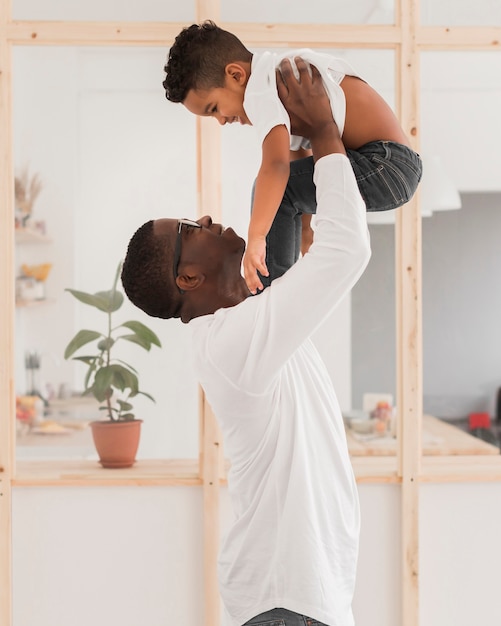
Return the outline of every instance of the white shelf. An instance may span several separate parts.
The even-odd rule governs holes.
[[[15,228],[15,239],[16,243],[50,243],[51,239],[45,235],[33,229],[27,228]]]
[[[35,300],[37,299],[29,300],[20,300],[16,299],[15,304],[16,308],[21,308],[32,307],[41,305],[46,304],[51,302],[55,302],[55,300],[54,299],[50,299],[44,298],[45,299],[41,299]]]

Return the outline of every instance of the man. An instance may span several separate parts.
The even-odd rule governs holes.
[[[310,78],[305,63],[298,58],[299,82],[294,76],[289,62],[284,60],[278,80],[279,94],[290,115],[294,132],[310,139],[314,156],[317,193],[317,223],[313,245],[307,254],[260,295],[251,298],[240,269],[245,243],[232,229],[225,229],[207,216],[196,221],[165,219],[147,223],[138,230],[130,242],[121,280],[130,299],[152,316],[180,318],[192,327],[196,373],[221,427],[231,469],[227,480],[235,517],[223,544],[219,561],[219,583],[228,626],[248,626],[256,624],[351,626],[353,622],[351,607],[358,549],[359,515],[357,492],[347,449],[341,413],[329,375],[310,337],[351,289],[368,263],[370,250],[364,205],[318,73],[314,67]]]

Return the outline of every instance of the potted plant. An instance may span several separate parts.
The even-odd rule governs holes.
[[[127,321],[114,326],[113,314],[120,309],[124,301],[123,293],[117,289],[122,263],[117,269],[112,288],[92,294],[72,289],[65,289],[78,300],[103,312],[106,317],[103,331],[83,329],[77,332],[65,349],[64,358],[82,362],[88,367],[84,381],[84,395],[91,395],[102,405],[98,408],[105,413],[105,419],[91,422],[91,427],[94,441],[102,467],[131,467],[134,463],[139,443],[141,420],[134,417],[131,399],[140,394],[154,401],[151,395],[140,390],[136,369],[116,356],[116,344],[125,341],[133,343],[149,352],[153,344],[161,348],[160,340],[155,333],[139,321]],[[84,352],[74,356],[83,346],[88,346]],[[94,344],[91,351],[89,344]]]

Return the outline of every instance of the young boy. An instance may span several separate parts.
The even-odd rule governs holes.
[[[276,72],[281,59],[299,57],[318,68],[331,103],[332,111],[356,176],[357,182],[368,211],[395,209],[410,200],[418,185],[422,169],[420,157],[409,146],[408,140],[393,112],[384,100],[343,60],[307,49],[277,55],[272,53],[252,54],[235,35],[218,27],[210,20],[199,25],[194,24],[182,30],[171,47],[165,69],[166,77],[163,83],[168,101],[181,103],[195,115],[215,117],[221,125],[237,122],[254,126],[262,143],[262,162],[256,179],[246,252],[243,260],[244,276],[251,294],[264,287],[259,275],[271,280],[282,274],[295,259],[285,262],[279,256],[283,253],[269,245],[266,251],[266,240],[284,195],[291,172],[290,161],[306,156],[309,145],[303,138],[290,135],[290,120],[277,94]],[[301,252],[305,252],[309,244],[309,214],[302,218]],[[312,186],[313,162],[310,156],[301,166],[301,175],[306,177],[305,185]]]

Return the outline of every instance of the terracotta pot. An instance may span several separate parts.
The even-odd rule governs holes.
[[[106,468],[122,468],[131,467],[134,463],[139,443],[142,420],[133,420],[129,421],[95,421],[90,423],[95,446],[98,453],[101,465]]]

